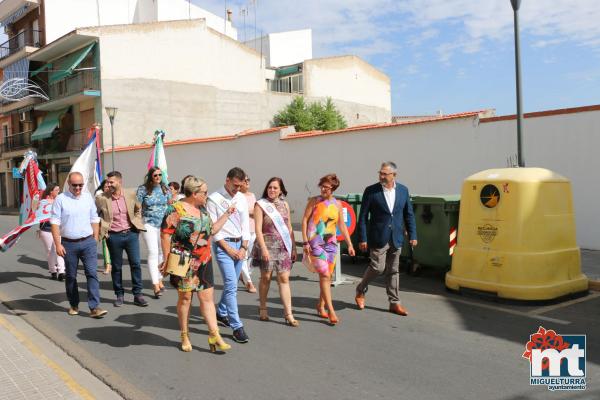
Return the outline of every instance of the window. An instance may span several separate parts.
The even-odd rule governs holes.
[[[303,93],[303,74],[298,74],[275,79],[268,81],[268,86],[269,90],[274,92],[291,93]]]

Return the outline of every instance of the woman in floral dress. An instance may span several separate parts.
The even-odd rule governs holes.
[[[204,208],[206,203],[208,190],[206,182],[195,177],[191,177],[186,180],[184,187],[184,198],[168,206],[161,227],[161,244],[163,253],[168,255],[172,247],[188,251],[191,255],[190,266],[185,277],[171,275],[170,282],[178,291],[177,313],[181,332],[181,350],[188,352],[192,350],[188,330],[189,312],[192,300],[192,293],[196,292],[200,302],[200,311],[208,327],[209,333],[208,342],[212,353],[217,349],[224,351],[230,349],[230,345],[224,342],[219,333],[214,302],[214,283],[211,259],[210,236],[220,230],[227,220],[229,216],[235,212],[235,208],[231,207],[222,217],[213,224]],[[161,262],[160,271],[165,275],[167,262]]]

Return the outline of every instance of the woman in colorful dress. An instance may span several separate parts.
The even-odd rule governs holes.
[[[256,242],[252,257],[253,266],[261,268],[261,274],[259,288],[259,319],[264,322],[269,320],[266,304],[267,296],[273,271],[277,272],[277,279],[280,295],[284,310],[285,323],[290,326],[295,327],[299,326],[299,322],[293,317],[289,277],[293,262],[296,260],[296,251],[293,230],[291,226],[289,204],[283,199],[287,194],[283,181],[278,177],[273,177],[268,181],[261,198],[254,207],[254,214],[256,225]]]
[[[355,252],[343,218],[342,208],[333,195],[334,191],[339,187],[340,181],[335,174],[328,174],[320,179],[319,184],[321,195],[309,199],[302,221],[303,247],[304,257],[309,257],[311,264],[319,274],[320,280],[320,296],[317,305],[317,314],[322,318],[328,318],[332,325],[338,324],[339,320],[333,307],[330,287],[332,274],[334,270],[337,253],[337,228],[341,232],[348,246],[349,255],[354,256]],[[324,311],[326,306],[329,312]]]
[[[51,231],[51,225],[49,220],[39,224],[39,236],[43,244],[46,251],[48,266],[52,281],[55,280],[63,281],[65,276],[65,266],[63,257],[57,255]],[[49,183],[42,195],[42,199],[47,200],[51,205],[60,192],[60,187],[55,183]]]
[[[177,313],[181,332],[181,350],[187,352],[192,350],[188,329],[189,312],[192,300],[192,294],[196,291],[200,304],[200,311],[208,327],[209,333],[208,342],[211,352],[228,350],[231,346],[224,342],[219,333],[216,317],[216,311],[213,298],[214,292],[214,285],[210,245],[210,236],[220,230],[231,214],[235,213],[235,207],[231,207],[213,224],[204,207],[206,203],[208,190],[206,182],[195,177],[191,177],[186,180],[184,187],[185,198],[168,206],[161,227],[161,244],[163,253],[168,255],[172,247],[188,251],[191,255],[190,266],[185,277],[170,275],[170,282],[178,291]],[[161,273],[166,274],[166,262],[162,262],[160,269]]]
[[[171,197],[171,193],[166,185],[162,181],[162,173],[159,168],[151,167],[146,175],[144,184],[138,187],[137,194],[137,199],[142,205],[142,214],[146,231],[141,233],[148,250],[148,266],[153,286],[154,297],[158,299],[164,290],[164,285],[160,275],[158,266],[163,261],[163,253],[161,249],[160,227]]]

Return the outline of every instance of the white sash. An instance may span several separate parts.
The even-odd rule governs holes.
[[[273,222],[275,227],[282,238],[289,255],[291,256],[292,248],[292,241],[289,229],[281,215],[274,205],[265,199],[261,199],[257,201],[257,202],[265,213],[270,217]]]
[[[228,210],[231,204],[221,193],[217,192],[213,192],[209,197],[221,210],[223,214]],[[237,222],[236,227],[241,233],[241,221],[238,211],[235,214]],[[227,218],[231,219],[232,215]]]

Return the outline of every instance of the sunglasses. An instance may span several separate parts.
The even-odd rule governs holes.
[[[156,177],[162,177],[162,174],[154,174],[151,176]]]
[[[76,188],[81,188],[85,185],[83,183],[81,184],[70,184],[71,187]]]

